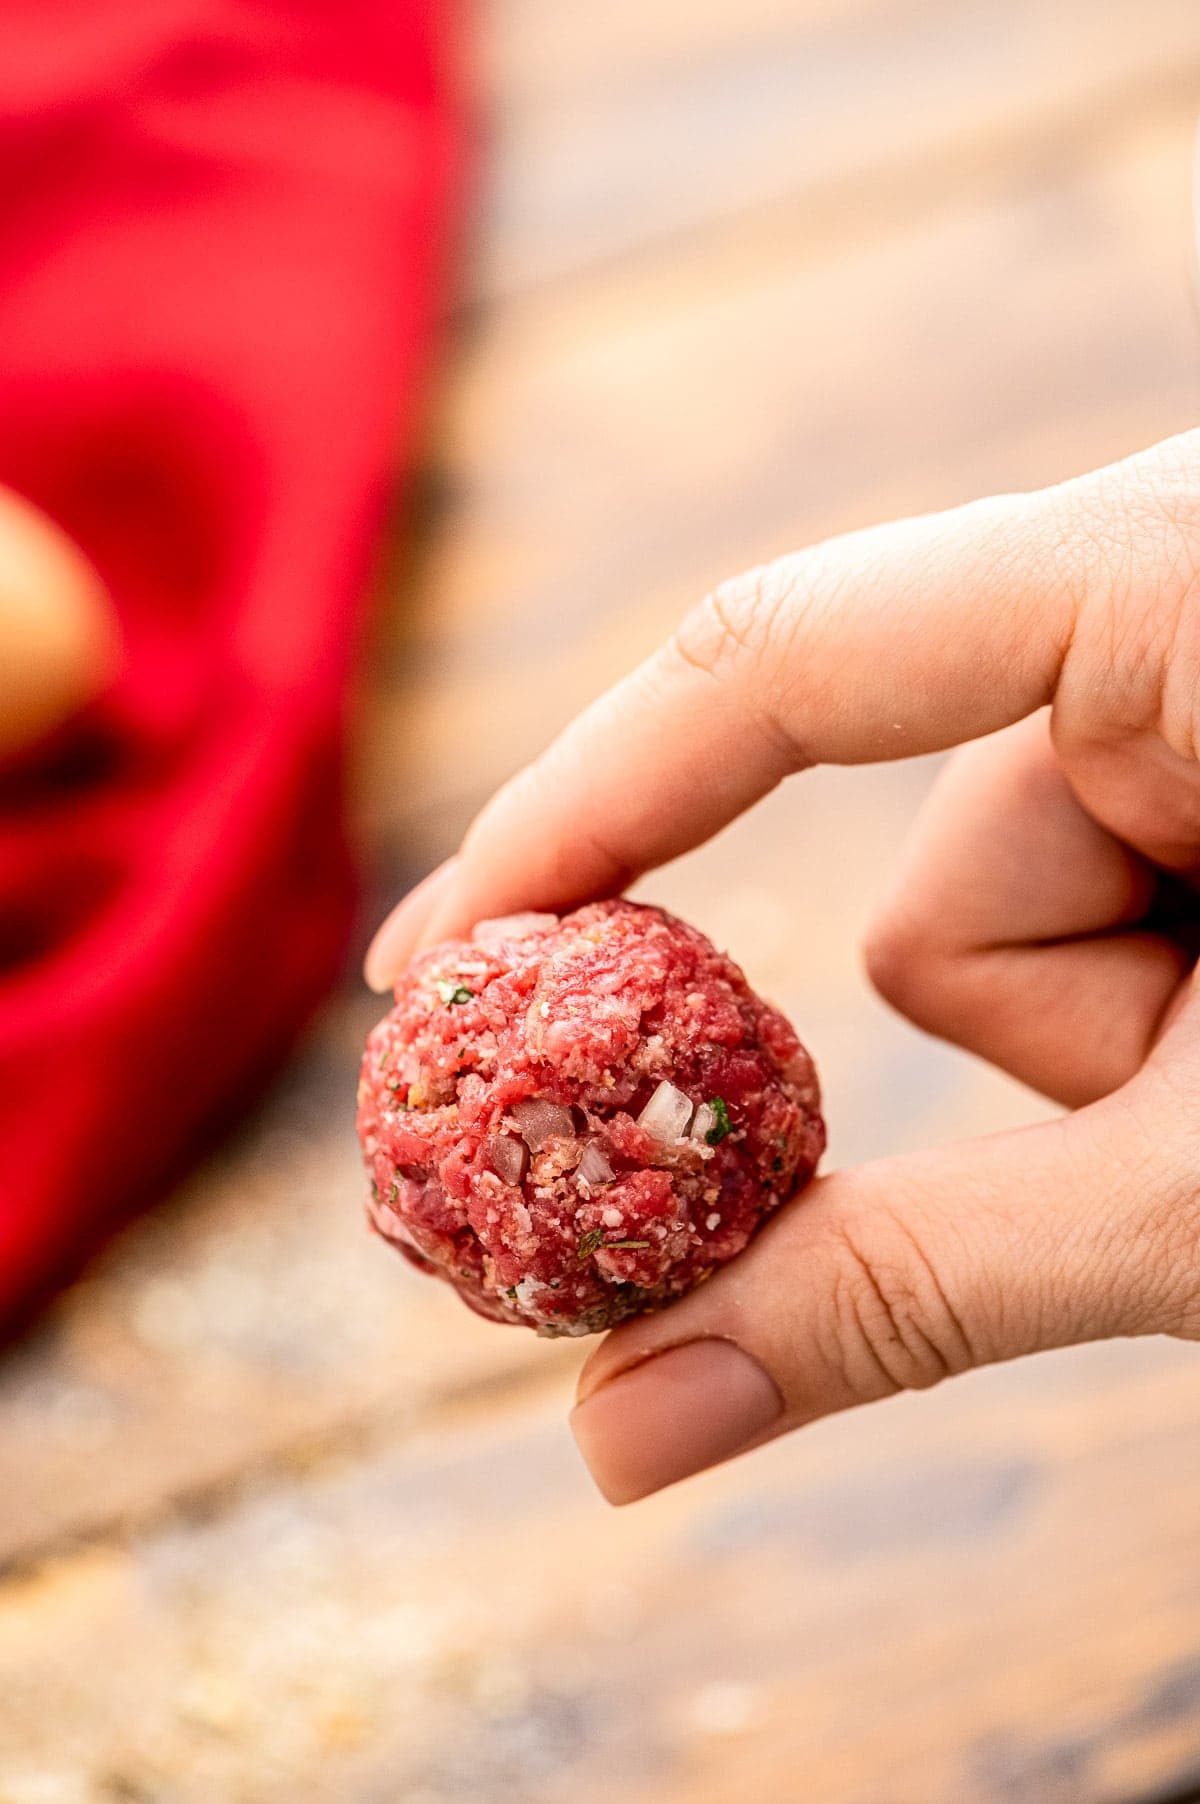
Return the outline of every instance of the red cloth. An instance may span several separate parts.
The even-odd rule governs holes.
[[[0,774],[0,1319],[9,1323],[119,1216],[147,1198],[281,1056],[343,958],[352,892],[339,811],[344,712],[365,581],[426,364],[458,145],[452,15],[436,0],[15,0],[0,11],[0,479],[31,498],[76,538],[110,587],[122,625],[124,670],[110,695],[35,756]]]

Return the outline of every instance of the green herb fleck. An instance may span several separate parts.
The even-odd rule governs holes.
[[[394,1204],[397,1200],[399,1192],[399,1177],[393,1179],[387,1200],[389,1205]]]
[[[437,982],[438,992],[443,1002],[447,1007],[464,1004],[473,998],[475,992],[465,985],[450,979],[444,979]]]
[[[781,1156],[777,1155],[773,1160],[771,1170],[777,1173],[781,1172],[783,1167],[783,1160]]]
[[[705,1135],[706,1144],[715,1146],[732,1132],[732,1124],[725,1101],[719,1096],[707,1100],[714,1117],[714,1124]]]
[[[578,1244],[577,1255],[580,1262],[585,1261],[594,1255],[604,1243],[604,1230],[600,1228],[595,1228],[588,1231],[583,1235]]]
[[[578,1243],[578,1257],[581,1262],[586,1260],[601,1250],[632,1250],[648,1248],[651,1243],[646,1240],[606,1240],[604,1228],[593,1228],[584,1234]]]
[[[392,1049],[389,1048],[383,1052],[378,1061],[378,1065],[381,1070],[385,1068],[389,1062],[392,1055]]]

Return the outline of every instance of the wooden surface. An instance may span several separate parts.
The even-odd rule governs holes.
[[[266,1106],[180,1194],[127,1233],[0,1368],[0,1804],[774,1804],[1151,1804],[1200,1786],[1200,1356],[1172,1343],[1112,1345],[1025,1363],[827,1423],[628,1512],[610,1513],[589,1489],[562,1422],[579,1353],[483,1325],[364,1236],[351,1117],[355,1054],[374,1007],[349,981]],[[383,899],[445,853],[488,788],[659,637],[710,582],[770,553],[860,521],[1061,476],[1194,422],[1200,341],[1191,277],[1189,172],[1200,79],[1200,12],[1181,0],[607,0],[494,0],[482,19],[490,141],[450,366],[436,408],[415,528],[400,551],[360,741],[357,807]],[[930,772],[923,766],[809,775],[645,889],[714,932],[788,1008],[820,1057],[838,1162],[1033,1117],[1037,1101],[889,1018],[858,977],[855,939]]]

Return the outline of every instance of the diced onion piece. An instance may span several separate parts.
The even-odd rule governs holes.
[[[717,1117],[711,1105],[703,1101],[697,1109],[690,1130],[690,1137],[693,1141],[706,1142],[708,1134],[717,1126]]]
[[[532,1152],[537,1152],[549,1141],[556,1138],[573,1139],[575,1135],[575,1124],[570,1109],[542,1098],[531,1098],[514,1105],[511,1112],[526,1144]]]
[[[592,1188],[614,1181],[615,1174],[603,1149],[598,1141],[590,1140],[585,1147],[577,1169],[578,1177]]]
[[[523,912],[500,917],[486,919],[477,923],[473,929],[472,938],[478,943],[487,943],[505,939],[522,939],[558,926],[559,917],[552,913]]]
[[[529,1152],[525,1142],[510,1135],[498,1135],[489,1140],[488,1155],[492,1170],[509,1185],[515,1186],[521,1183],[528,1165]]]
[[[694,1105],[688,1097],[668,1080],[662,1080],[637,1118],[638,1124],[655,1139],[664,1144],[679,1140],[685,1135],[692,1117]]]

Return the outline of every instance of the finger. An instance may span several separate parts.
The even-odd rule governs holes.
[[[1177,1218],[1163,1200],[1176,1179],[1147,1179],[1160,1152],[1135,1109],[1111,1103],[1025,1132],[872,1165],[819,1180],[716,1277],[661,1314],[642,1318],[613,1332],[584,1367],[572,1426],[593,1476],[610,1502],[625,1503],[819,1417],[998,1360],[1098,1337],[1178,1330],[1193,1302],[1195,1248],[1184,1253],[1163,1224]]]
[[[1178,497],[1162,472],[1198,462],[1200,437],[1191,437],[1056,490],[988,501],[940,515],[858,533],[776,563],[725,586],[690,617],[670,644],[579,718],[546,754],[498,794],[469,831],[456,880],[427,923],[426,938],[463,929],[481,915],[564,905],[621,888],[631,877],[703,840],[792,771],[820,761],[854,763],[930,751],[997,730],[1051,700],[1082,612],[1110,617],[1113,599],[1144,588],[1167,619],[1188,591],[1188,561],[1179,555]],[[1085,635],[1090,657],[1104,646],[1100,627]],[[1120,713],[1121,694],[1102,690],[1103,705]],[[1090,693],[1086,671],[1071,694]]]
[[[574,721],[544,755],[503,788],[474,824],[464,843],[458,879],[430,927],[449,932],[478,916],[521,907],[561,906],[622,888],[636,875],[700,843],[795,771],[818,761],[854,762],[925,752],[1003,725],[1049,700],[1071,627],[1073,598],[1062,580],[1036,595],[1011,582],[1016,537],[1040,503],[1028,500],[977,504],[954,513],[860,533],[750,573],[719,590],[690,615],[670,642]]]
[[[1051,740],[1045,711],[955,755],[924,807],[892,886],[866,941],[866,965],[879,991],[920,1027],[967,1048],[1070,1107],[1090,1102],[1121,1086],[1142,1065],[1191,961],[1188,950],[1167,934],[1143,927],[1159,891],[1159,873],[1086,813],[1068,782]]]
[[[440,894],[450,882],[457,859],[446,859],[416,885],[390,913],[374,935],[364,958],[363,971],[364,979],[371,988],[381,993],[389,988],[393,976],[403,962],[406,947],[414,941],[432,912]]]

